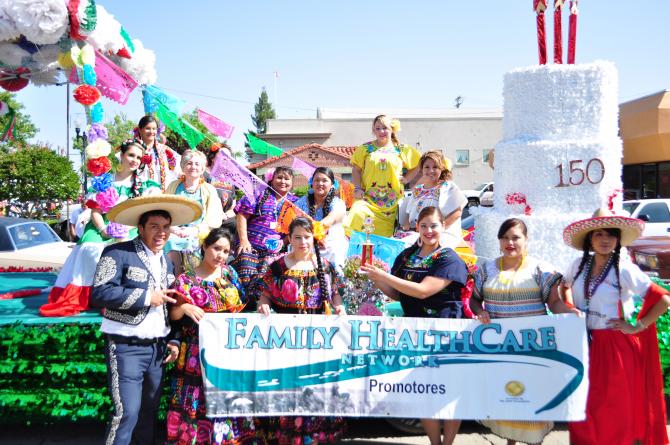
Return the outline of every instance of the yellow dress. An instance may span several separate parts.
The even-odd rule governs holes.
[[[417,166],[422,153],[407,144],[392,148],[378,148],[372,142],[357,147],[351,159],[351,164],[361,170],[361,186],[365,193],[364,199],[355,201],[344,222],[345,229],[348,235],[352,230],[361,231],[365,217],[372,217],[375,229],[373,233],[382,236],[389,237],[393,235],[397,216],[398,202],[403,195],[404,187],[401,181],[403,169],[410,170]]]

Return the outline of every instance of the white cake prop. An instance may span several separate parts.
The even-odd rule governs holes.
[[[621,209],[621,168],[622,144],[618,134],[617,74],[614,65],[609,62],[598,61],[590,64],[572,65],[545,65],[513,70],[504,77],[503,140],[496,145],[494,178],[495,194],[493,209],[472,209],[475,216],[475,243],[477,256],[494,258],[500,255],[497,233],[501,223],[507,218],[518,217],[526,222],[529,232],[529,254],[564,270],[579,253],[565,245],[562,240],[562,229],[571,222],[588,217],[596,209],[613,201],[615,210]]]

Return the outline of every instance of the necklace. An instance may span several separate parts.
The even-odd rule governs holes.
[[[499,273],[499,280],[501,283],[506,285],[512,283],[514,280],[518,271],[524,266],[526,259],[524,255],[519,265],[512,271],[507,271],[503,269],[503,257],[499,257],[499,267],[498,265]]]
[[[611,254],[608,259],[605,265],[597,276],[593,277],[591,275],[594,263],[594,256],[590,256],[585,268],[584,277],[584,291],[585,311],[588,316],[590,301],[598,287],[605,279],[613,265],[614,255]]]

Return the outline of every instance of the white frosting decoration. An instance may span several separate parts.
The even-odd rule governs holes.
[[[504,80],[503,140],[495,147],[494,194],[494,209],[476,208],[472,212],[475,216],[475,246],[478,257],[493,258],[501,256],[497,234],[502,221],[512,217],[522,218],[528,227],[529,254],[564,271],[581,253],[563,244],[562,231],[571,222],[590,217],[597,208],[607,205],[608,197],[622,187],[621,178],[622,143],[618,135],[617,73],[613,63],[601,61],[582,65],[547,65],[516,69],[506,74]],[[531,210],[530,216],[524,214],[524,204],[506,204],[507,195],[514,193],[522,195]],[[561,181],[558,165],[562,165],[563,187],[557,187]],[[621,209],[621,194],[615,201],[615,209]],[[600,162],[605,169],[603,177]],[[579,169],[585,172],[583,180]]]
[[[616,68],[612,62],[598,61],[593,63],[576,65],[552,65],[534,66],[516,69],[506,74],[504,78],[504,106],[503,139],[508,140],[520,138],[541,140],[594,139],[616,137],[618,133],[618,84]]]

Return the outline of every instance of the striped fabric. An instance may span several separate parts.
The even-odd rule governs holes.
[[[545,304],[553,287],[560,279],[561,275],[548,266],[543,264],[532,258],[527,258],[521,268],[516,271],[499,271],[497,261],[488,261],[480,267],[475,277],[475,288],[473,292],[473,298],[483,301],[491,318],[504,318],[543,315],[547,314]]]

